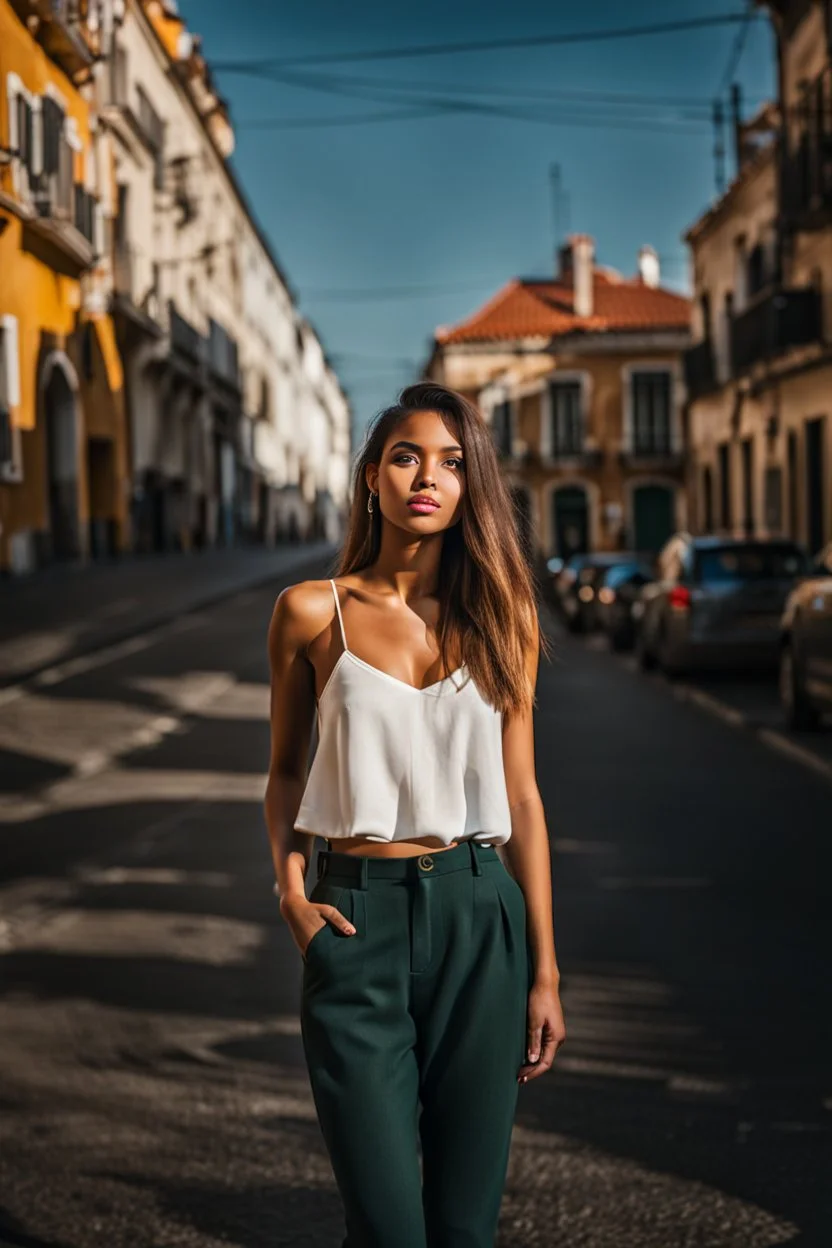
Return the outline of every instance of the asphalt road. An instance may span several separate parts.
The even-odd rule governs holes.
[[[300,960],[271,896],[272,874],[261,810],[268,743],[268,693],[264,641],[275,589],[251,591],[155,630],[152,643],[5,701],[0,707],[0,1243],[21,1248],[337,1248],[341,1231],[339,1204],[311,1102],[299,1037]],[[549,1075],[521,1089],[499,1248],[827,1248],[832,1242],[832,1031],[829,1000],[832,785],[611,657],[559,635],[555,663],[540,667],[537,722],[538,773],[553,843],[556,929],[568,1039]]]

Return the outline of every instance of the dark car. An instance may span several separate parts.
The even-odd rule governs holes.
[[[812,730],[819,727],[824,712],[832,712],[832,543],[818,558],[809,576],[791,592],[787,601],[781,624],[780,685],[781,700],[788,725],[796,729]]]
[[[642,562],[629,562],[611,567],[604,572],[596,592],[596,615],[598,626],[608,638],[612,649],[622,651],[633,647],[635,636],[635,625],[633,610],[645,586],[652,583],[654,576],[650,566]]]
[[[642,668],[658,664],[671,676],[695,668],[732,668],[766,666],[776,667],[780,655],[782,611],[795,582],[809,570],[808,556],[799,544],[786,539],[736,539],[717,537],[696,537],[684,533],[673,536],[657,557],[657,580],[643,589],[636,629],[636,650]]]
[[[601,578],[611,567],[633,561],[636,556],[631,552],[597,552],[574,555],[566,563],[555,581],[555,596],[568,628],[574,632],[591,631],[597,624],[595,609],[596,593]]]

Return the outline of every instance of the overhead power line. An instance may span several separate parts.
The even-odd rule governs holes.
[[[212,70],[230,72],[258,65],[265,67],[281,67],[409,58],[515,48],[563,45],[639,38],[684,32],[739,23],[747,20],[745,11],[736,13],[718,14],[669,22],[595,30],[471,41],[456,43],[442,43],[356,51],[308,54],[304,56],[217,61],[212,63]]]
[[[677,133],[705,133],[709,115],[706,109],[668,116],[665,109],[660,115],[648,115],[640,105],[643,116],[606,105],[585,105],[581,102],[548,110],[540,108],[502,105],[481,100],[454,98],[443,95],[414,94],[399,87],[381,90],[372,81],[366,86],[348,76],[270,69],[256,72],[273,80],[322,92],[411,109],[410,113],[395,113],[396,120],[425,116],[425,107],[437,114],[476,114],[558,126],[569,125],[672,132]],[[295,118],[287,117],[252,119],[239,122],[240,128],[281,129],[334,125],[364,124],[368,121],[391,119],[389,114],[377,114],[348,116]]]

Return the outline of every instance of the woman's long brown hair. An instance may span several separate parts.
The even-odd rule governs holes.
[[[461,394],[433,382],[420,382],[403,389],[398,402],[378,413],[370,423],[353,469],[352,502],[346,537],[334,575],[352,574],[373,565],[380,551],[382,517],[377,502],[373,513],[368,513],[367,464],[380,464],[385,444],[403,419],[416,411],[437,412],[463,447],[466,486],[461,520],[444,532],[437,592],[440,604],[438,639],[443,670],[449,670],[448,654],[461,655],[484,698],[507,717],[534,704],[534,689],[527,675],[526,656],[532,643],[539,585],[520,541],[517,507],[500,470],[491,433],[479,410]],[[539,636],[540,649],[549,657],[550,649],[542,631]]]

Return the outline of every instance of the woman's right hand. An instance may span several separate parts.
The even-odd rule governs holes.
[[[356,929],[336,907],[325,903],[310,902],[303,894],[283,896],[280,901],[280,913],[287,923],[298,948],[303,958],[313,936],[328,922],[348,936],[354,934]],[[317,919],[324,919],[323,924]]]

